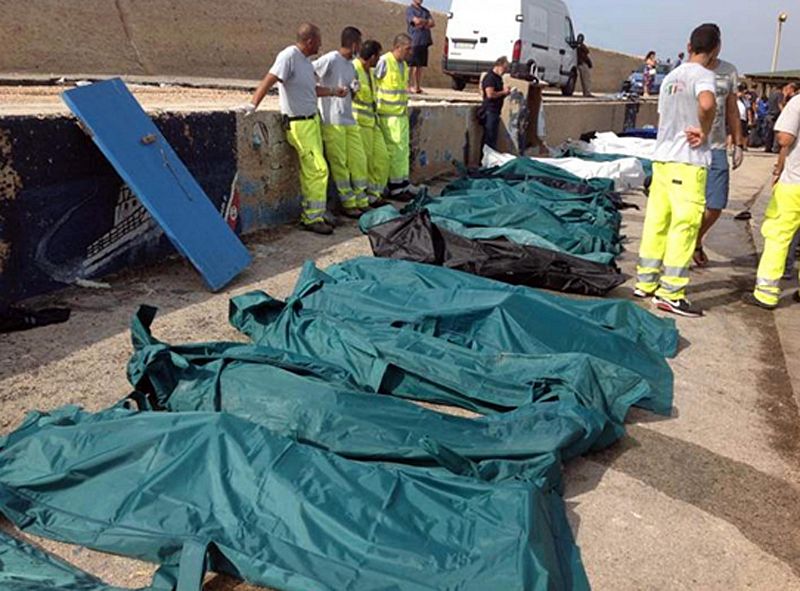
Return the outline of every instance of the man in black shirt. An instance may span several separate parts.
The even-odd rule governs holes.
[[[591,90],[591,72],[593,65],[590,55],[590,51],[585,42],[585,38],[583,34],[579,34],[577,38],[577,64],[584,97],[593,97]]]
[[[492,69],[485,75],[481,84],[483,99],[480,116],[484,131],[483,144],[487,145],[496,150],[499,131],[501,114],[505,98],[510,95],[511,90],[504,86],[503,77],[510,69],[508,57],[503,56],[496,61]]]

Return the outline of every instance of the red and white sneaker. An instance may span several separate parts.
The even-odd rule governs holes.
[[[688,299],[672,300],[657,296],[654,296],[652,301],[655,306],[660,310],[689,318],[694,318],[701,317],[704,315],[703,311],[691,304]]]

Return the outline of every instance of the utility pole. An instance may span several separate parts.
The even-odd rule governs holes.
[[[782,32],[783,24],[788,20],[788,13],[783,12],[778,15],[778,21],[776,35],[773,58],[771,71],[774,72],[777,70],[779,57]]]

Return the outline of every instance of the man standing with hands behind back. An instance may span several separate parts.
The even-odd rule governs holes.
[[[673,70],[663,81],[659,97],[659,132],[653,159],[654,174],[646,213],[637,269],[638,279],[634,295],[641,298],[653,296],[653,302],[659,309],[687,317],[701,317],[703,312],[693,306],[685,296],[689,280],[689,269],[705,209],[707,176],[711,161],[711,151],[708,140],[716,114],[716,76],[707,68],[720,55],[721,33],[715,24],[705,24],[693,30],[689,44],[690,58],[689,62]]]
[[[332,234],[333,229],[324,219],[327,197],[328,169],[323,150],[321,129],[317,106],[317,97],[345,97],[351,92],[347,87],[328,88],[317,85],[314,67],[309,57],[318,53],[322,42],[320,29],[316,25],[305,23],[297,31],[297,42],[279,53],[273,65],[256,90],[250,102],[242,108],[247,113],[254,112],[273,85],[279,84],[280,107],[288,141],[296,150],[299,158],[301,191],[303,201],[302,228],[320,234]]]
[[[435,23],[429,10],[422,6],[423,0],[413,0],[406,12],[406,19],[408,27],[408,33],[412,40],[412,55],[409,61],[410,71],[410,82],[409,91],[419,95],[423,92],[421,87],[422,69],[428,66],[429,48],[433,43],[431,29],[435,27]]]

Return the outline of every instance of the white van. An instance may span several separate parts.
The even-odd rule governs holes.
[[[462,90],[468,82],[477,82],[481,74],[489,70],[497,58],[506,56],[512,61],[511,72],[512,77],[533,81],[542,81],[561,88],[564,95],[571,96],[575,89],[577,74],[576,36],[567,6],[559,0],[453,0],[448,17],[443,70],[452,77],[453,89]]]

